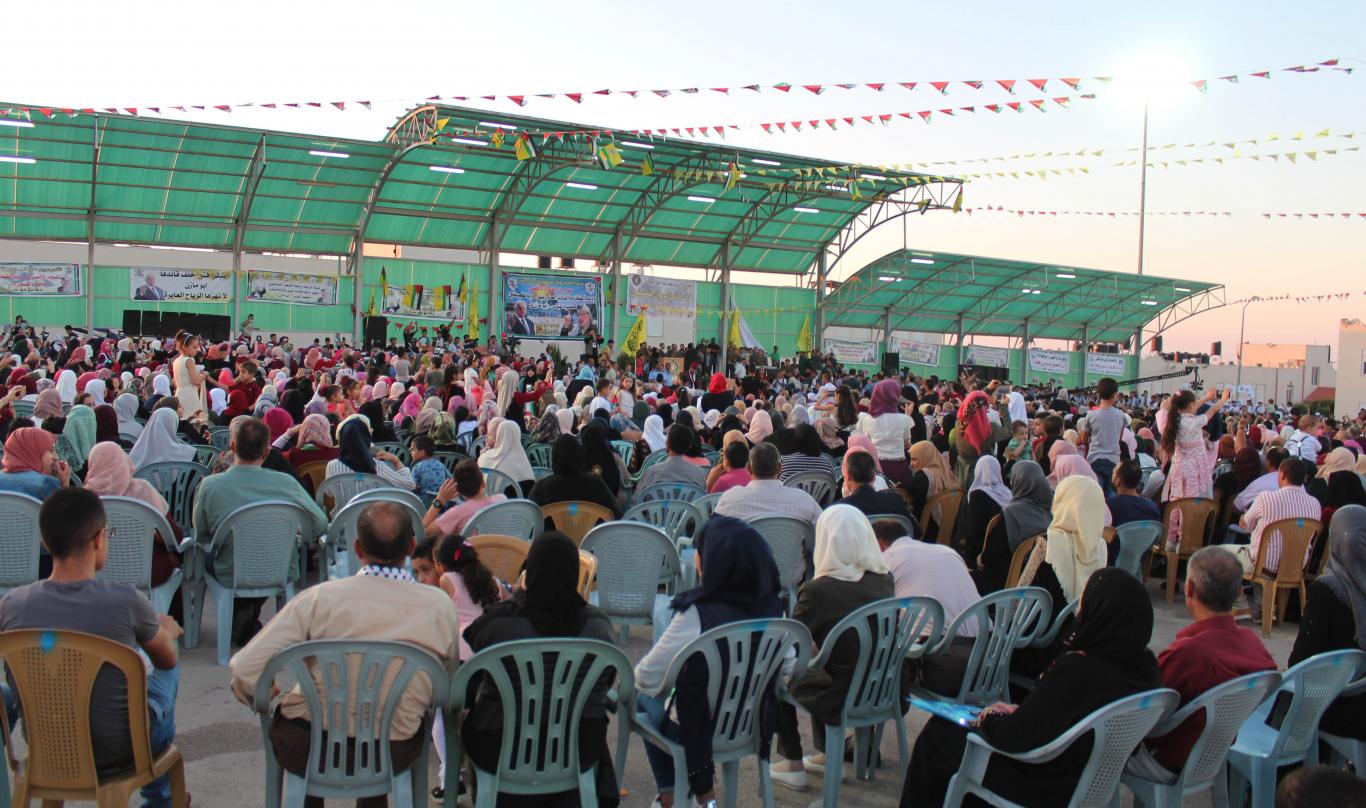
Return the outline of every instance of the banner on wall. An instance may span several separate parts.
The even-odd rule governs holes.
[[[878,360],[878,349],[877,342],[844,340],[825,337],[823,341],[823,354],[833,354],[838,362],[848,364],[876,364]]]
[[[0,263],[0,295],[49,296],[78,296],[82,294],[80,268],[78,264],[36,263]]]
[[[898,343],[901,363],[936,367],[939,363],[941,345],[933,343],[925,343],[908,340]]]
[[[325,306],[336,305],[338,301],[337,276],[311,275],[252,270],[247,273],[247,300],[258,302]]]
[[[399,285],[387,284],[384,289],[383,314],[398,319],[420,319],[465,322],[465,304],[449,286]]]
[[[1126,365],[1124,356],[1120,354],[1098,353],[1086,353],[1086,372],[1091,375],[1108,376],[1118,379],[1124,377],[1126,370]]]
[[[1009,368],[1009,349],[1003,348],[970,345],[966,348],[963,364],[1005,368]]]
[[[1028,353],[1028,365],[1030,370],[1043,373],[1058,374],[1064,374],[1070,371],[1070,353],[1063,351],[1054,351],[1038,349],[1030,349]]]
[[[130,299],[135,301],[221,303],[228,303],[232,298],[232,275],[229,271],[152,268],[130,267]]]
[[[597,276],[573,276],[503,271],[503,331],[508,334],[543,339],[582,339],[590,328],[601,335],[602,290],[601,279]]]
[[[627,282],[627,310],[629,315],[638,315],[643,309],[648,315],[695,320],[697,308],[695,282],[632,273]]]

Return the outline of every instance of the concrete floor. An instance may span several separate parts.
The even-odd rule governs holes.
[[[206,614],[200,648],[182,652],[182,682],[177,706],[178,744],[187,761],[189,786],[195,806],[202,808],[253,808],[264,803],[263,766],[260,726],[256,716],[234,698],[228,688],[227,670],[215,664],[213,609]],[[884,732],[882,755],[887,763],[871,782],[858,782],[848,775],[840,790],[840,806],[892,806],[898,803],[901,785],[893,766],[897,756],[894,732]],[[655,792],[640,740],[633,737],[626,771],[617,774],[629,795],[622,800],[622,806],[648,808]],[[1163,649],[1190,619],[1181,603],[1168,605],[1155,581],[1149,585],[1156,614],[1153,650]],[[775,805],[785,808],[804,808],[821,797],[822,778],[812,775],[804,792],[775,786]],[[1294,640],[1296,625],[1277,626],[1266,644],[1277,662],[1284,666]],[[742,766],[741,805],[753,805],[758,793],[756,768],[750,763]],[[637,626],[624,650],[633,661],[642,657],[649,647],[649,631]],[[912,744],[926,718],[913,710],[907,719]],[[801,720],[805,748],[811,748],[805,719]],[[1207,799],[1191,800],[1194,805],[1208,805]],[[430,780],[436,782],[434,767]]]

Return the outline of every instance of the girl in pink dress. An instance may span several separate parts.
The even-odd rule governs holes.
[[[1199,403],[1189,390],[1180,391],[1169,399],[1166,423],[1162,425],[1161,447],[1164,455],[1171,460],[1162,496],[1164,502],[1184,498],[1210,496],[1214,470],[1217,460],[1217,445],[1208,441],[1204,431],[1209,419],[1215,415],[1229,399],[1231,390],[1225,389],[1221,398],[1215,402],[1216,391],[1210,388]],[[1167,540],[1167,549],[1173,549],[1180,544],[1180,511],[1173,514]],[[1195,411],[1199,404],[1206,401],[1215,403],[1201,415],[1196,415]]]

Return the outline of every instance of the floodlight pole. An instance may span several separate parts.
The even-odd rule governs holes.
[[[1240,335],[1237,356],[1238,362],[1235,385],[1235,392],[1241,387],[1241,375],[1243,367],[1243,351],[1245,328],[1245,318],[1247,306],[1254,302],[1260,301],[1260,297],[1254,296],[1244,302],[1240,319]]]
[[[1138,259],[1137,274],[1142,277],[1144,268],[1145,227],[1146,209],[1146,180],[1148,141],[1148,119],[1149,105],[1146,97],[1144,103],[1140,156],[1140,201],[1138,243]],[[1135,354],[1139,366],[1135,371],[1141,374],[1142,336],[1142,324],[1135,330]]]

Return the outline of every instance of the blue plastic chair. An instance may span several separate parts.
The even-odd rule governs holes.
[[[797,488],[806,492],[823,508],[832,503],[838,496],[838,489],[832,474],[816,471],[797,474],[784,480],[783,484],[788,487]]]
[[[552,467],[552,448],[550,444],[538,443],[534,443],[526,449],[526,453],[531,465],[544,467],[548,468]]]
[[[353,549],[357,533],[357,524],[360,517],[369,506],[379,501],[395,501],[382,498],[387,489],[378,489],[354,498],[330,520],[323,547],[324,568],[327,580],[335,580],[356,575],[360,568],[359,559]],[[406,501],[400,500],[396,503],[408,508],[412,519],[415,541],[420,543],[426,540],[426,534],[421,518],[423,510]]]
[[[194,541],[191,537],[178,544],[171,526],[164,515],[140,500],[121,496],[101,497],[111,534],[108,540],[107,558],[104,567],[96,573],[96,578],[129,584],[147,596],[159,614],[168,614],[174,594],[181,584],[183,574],[181,569],[174,570],[166,581],[153,588],[151,581],[154,543],[158,534],[167,550],[177,555]]]
[[[302,808],[306,796],[343,799],[394,794],[396,804],[404,808],[423,808],[427,804],[428,730],[418,732],[423,751],[408,769],[395,773],[390,751],[392,719],[400,700],[414,693],[415,678],[420,674],[429,682],[430,704],[437,709],[448,701],[449,674],[438,659],[419,647],[400,642],[316,640],[295,645],[273,655],[260,675],[254,696],[254,708],[259,717],[266,762],[264,804],[269,808],[280,808],[282,785],[287,808]],[[287,673],[307,703],[311,730],[306,777],[286,772],[275,757],[269,733],[273,712],[272,689],[281,673]],[[331,726],[347,723],[347,714],[356,716],[350,723],[353,735],[335,731],[327,733],[319,716],[327,716]]]
[[[219,581],[212,569],[205,569],[199,585],[207,587],[215,602],[217,614],[217,651],[219,664],[227,666],[229,656],[234,600],[239,597],[277,597],[277,604],[292,597],[295,554],[300,543],[307,545],[313,541],[311,516],[298,506],[284,501],[265,501],[240,507],[227,515],[214,530],[209,550],[217,552],[229,538],[233,543],[233,574],[230,580]],[[186,647],[198,645],[200,613],[198,608],[192,618],[187,610]],[[202,596],[193,599],[197,608],[204,602]]]
[[[995,806],[1018,808],[1024,807],[989,791],[983,782],[991,757],[995,754],[1024,764],[1037,764],[1053,760],[1084,738],[1092,737],[1091,752],[1068,806],[1078,808],[1110,805],[1116,796],[1122,771],[1132,752],[1153,727],[1179,704],[1179,694],[1172,690],[1157,689],[1130,696],[1094,711],[1052,742],[1027,752],[1013,753],[997,749],[977,733],[968,733],[966,753],[958,771],[950,781],[944,804],[945,808],[958,808],[969,793]]]
[[[468,536],[484,534],[505,535],[523,538],[530,541],[543,532],[545,519],[539,506],[527,500],[509,500],[487,506],[470,518],[465,527],[464,534]]]
[[[376,474],[349,472],[328,477],[315,489],[315,501],[329,517],[337,512],[347,504],[358,494],[364,491],[393,487]],[[330,498],[332,504],[327,504]]]
[[[1144,581],[1141,563],[1143,554],[1158,544],[1163,537],[1164,527],[1159,521],[1146,520],[1127,523],[1116,527],[1116,540],[1121,544],[1114,566],[1128,572],[1140,581]]]
[[[457,464],[471,458],[464,454],[456,452],[451,452],[439,451],[434,453],[432,457],[442,464],[449,473],[453,474]],[[405,465],[409,463],[409,460],[404,460]]]
[[[596,588],[594,603],[606,613],[613,623],[620,626],[619,641],[623,644],[628,640],[629,625],[652,625],[654,613],[660,599],[669,597],[658,593],[662,582],[668,591],[675,590],[681,575],[681,562],[674,541],[661,529],[645,524],[618,521],[599,525],[590,530],[580,545],[580,550],[596,557]]]
[[[41,536],[38,519],[42,503],[35,498],[15,492],[0,492],[0,596],[14,589],[39,580],[39,565],[41,550]]]
[[[650,453],[644,459],[640,468],[636,473],[629,478],[632,486],[636,485],[644,471],[651,466],[663,460],[667,457],[667,452],[664,448]]]
[[[677,500],[689,502],[706,495],[705,489],[692,484],[680,482],[663,482],[650,485],[635,491],[634,504],[639,504],[659,500]]]
[[[541,466],[532,466],[533,475],[535,480],[540,480],[551,475],[554,471],[550,468]]]
[[[661,529],[676,545],[681,538],[693,535],[703,522],[701,514],[691,502],[678,500],[657,499],[634,505],[622,515],[622,520],[641,522]]]
[[[193,462],[197,463],[207,468],[212,468],[218,457],[222,452],[217,446],[210,445],[185,444],[190,446],[194,451]]]
[[[193,462],[179,461],[170,461],[149,464],[137,470],[133,477],[145,480],[168,502],[170,518],[188,535],[192,528],[194,494],[199,484],[209,473],[208,467]]]
[[[405,444],[397,442],[375,442],[371,445],[374,449],[386,451],[395,455],[406,466],[411,465],[411,454],[409,448]]]
[[[625,464],[629,467],[634,455],[635,445],[633,442],[621,440],[611,441],[612,449],[621,457]]]
[[[710,493],[693,500],[691,504],[698,509],[704,523],[710,519],[719,500],[724,492],[719,493]]]
[[[758,517],[750,522],[750,526],[760,534],[768,544],[779,572],[781,585],[785,588],[786,606],[788,613],[795,606],[798,589],[807,576],[809,559],[813,557],[815,536],[814,527],[809,521],[790,516],[774,515]]]
[[[879,521],[892,521],[898,524],[904,532],[903,536],[914,537],[918,536],[918,531],[916,527],[916,523],[906,516],[898,514],[875,514],[867,517],[871,525]]]
[[[1320,730],[1319,738],[1330,746],[1333,764],[1339,765],[1343,762],[1349,763],[1357,774],[1366,773],[1366,741],[1328,733]],[[1361,678],[1343,690],[1339,697],[1359,696],[1366,692],[1366,678]]]
[[[1150,733],[1151,737],[1160,737],[1174,731],[1194,715],[1203,714],[1204,726],[1175,781],[1171,783],[1160,783],[1138,777],[1125,771],[1120,781],[1134,793],[1134,803],[1152,808],[1180,808],[1185,797],[1210,790],[1213,805],[1228,808],[1226,760],[1228,750],[1244,723],[1252,713],[1281,682],[1280,674],[1273,671],[1242,676],[1210,689],[1161,721]]]
[[[489,468],[481,468],[485,481],[485,489],[487,494],[502,493],[510,499],[525,499],[525,494],[520,487],[520,481],[513,480],[510,476],[503,472]]]
[[[872,780],[882,730],[887,722],[893,723],[897,732],[900,768],[903,773],[909,761],[907,732],[902,717],[900,682],[903,660],[918,658],[937,641],[945,622],[942,606],[932,598],[906,597],[880,600],[858,608],[841,619],[828,633],[818,655],[811,663],[810,670],[823,670],[838,641],[847,633],[853,633],[858,643],[858,653],[838,723],[825,725],[825,749],[840,750],[847,729],[855,729],[854,759],[857,779]],[[843,755],[826,755],[823,806],[837,806],[842,773]]]
[[[230,427],[217,426],[209,428],[209,439],[210,445],[220,453],[228,450],[231,438]]]
[[[1298,763],[1318,763],[1318,726],[1323,714],[1344,689],[1366,669],[1366,652],[1354,649],[1320,654],[1305,660],[1286,671],[1275,694],[1260,705],[1244,723],[1228,753],[1230,798],[1241,806],[1246,792],[1250,787],[1252,808],[1273,808],[1277,768]],[[1265,723],[1279,694],[1290,694],[1291,701],[1278,730]]]
[[[414,514],[414,518],[420,523],[422,515],[426,513],[427,507],[416,493],[403,489],[387,487],[365,490],[355,495],[348,504],[352,504],[360,501],[370,502],[383,501],[397,503],[405,506]],[[422,540],[423,536],[419,532],[418,541]],[[420,529],[420,524],[414,527]]]
[[[678,652],[670,664],[659,691],[662,695],[672,693],[685,664],[697,656],[708,670],[707,705],[687,705],[705,711],[713,721],[712,760],[721,770],[723,784],[717,805],[734,808],[737,803],[739,760],[753,755],[758,763],[760,800],[764,808],[773,807],[772,786],[768,761],[759,755],[761,742],[766,741],[761,731],[760,711],[765,694],[775,685],[789,651],[796,652],[790,680],[800,678],[809,661],[812,638],[804,624],[786,619],[732,622],[706,631]],[[624,722],[645,741],[669,753],[674,761],[676,788],[687,790],[687,766],[683,745],[661,733],[643,713],[637,713]],[[619,738],[616,760],[619,770],[626,771],[627,739]],[[680,805],[687,796],[675,792]],[[747,660],[745,665],[729,664],[735,660]]]
[[[487,437],[483,435],[479,435],[470,442],[470,456],[477,458],[482,452],[487,442]]]
[[[602,641],[572,638],[507,641],[488,648],[461,665],[449,688],[448,715],[457,714],[468,706],[465,701],[471,680],[482,675],[485,688],[495,688],[502,706],[502,731],[498,771],[489,772],[474,766],[477,796],[474,808],[494,808],[499,794],[533,795],[577,791],[583,808],[596,807],[595,769],[582,770],[577,733],[584,710],[594,698],[605,698],[618,717],[618,739],[626,740],[629,722],[622,719],[634,703],[634,678],[631,664],[621,651]],[[456,720],[445,721],[447,757],[444,808],[455,808],[465,750]]]

